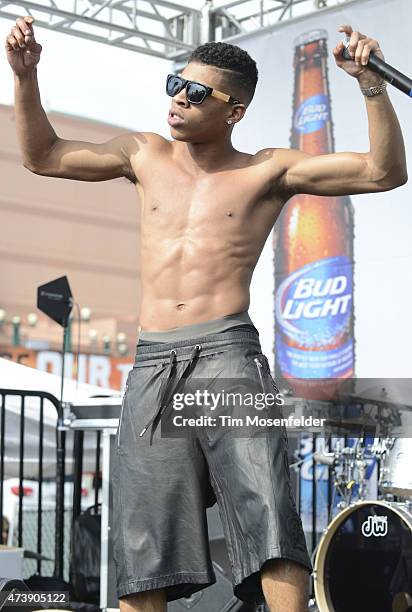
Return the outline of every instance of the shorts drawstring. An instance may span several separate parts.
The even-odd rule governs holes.
[[[168,403],[169,397],[165,396],[168,390],[171,382],[175,376],[177,360],[176,359],[176,350],[172,349],[169,354],[170,358],[168,366],[168,372],[165,384],[160,386],[158,405],[159,407],[155,414],[144,427],[138,436],[143,436],[149,427],[152,424],[150,441],[150,445],[152,445],[153,436],[162,415]],[[179,384],[180,380],[187,375],[193,362],[199,355],[202,349],[202,344],[196,344],[192,351],[190,358],[174,388]]]

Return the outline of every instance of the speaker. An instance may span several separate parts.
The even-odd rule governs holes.
[[[230,580],[231,574],[230,562],[227,551],[227,547],[217,503],[212,507],[207,509],[207,518],[209,542],[212,560],[216,562],[222,569],[226,577]]]
[[[192,610],[198,612],[226,612],[240,610],[242,606],[242,602],[233,595],[233,589],[231,581],[225,576],[221,567],[215,561],[211,561],[216,575],[216,582],[215,584],[195,593],[189,597],[183,597],[177,600],[168,603],[167,610],[173,612],[183,612],[186,610]]]

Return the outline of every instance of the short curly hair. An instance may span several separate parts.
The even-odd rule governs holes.
[[[253,97],[258,79],[258,72],[256,63],[246,51],[235,45],[223,42],[209,42],[196,47],[188,59],[188,63],[193,62],[197,62],[227,70],[226,78],[231,95],[238,93],[243,95],[241,101],[249,105]]]

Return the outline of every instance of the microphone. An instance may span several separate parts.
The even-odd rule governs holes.
[[[371,52],[368,60],[367,67],[381,76],[385,80],[410,97],[412,97],[412,79],[402,73],[378,57],[372,52]],[[353,60],[348,49],[350,38],[347,36],[342,40],[344,47],[342,54],[345,59]]]

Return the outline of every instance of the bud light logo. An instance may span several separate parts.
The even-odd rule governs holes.
[[[279,286],[276,297],[276,312],[277,320],[283,332],[292,339],[308,348],[337,343],[344,332],[349,331],[349,325],[351,317],[352,283],[352,264],[346,256],[338,256],[331,258],[326,258],[307,265],[297,270],[285,279]]]
[[[294,123],[295,129],[306,134],[308,134],[324,128],[329,118],[329,101],[327,96],[323,94],[319,94],[310,97],[302,102],[295,114]]]
[[[341,376],[348,373],[353,363],[353,340],[347,336],[351,330],[352,312],[352,263],[347,256],[337,256],[320,260],[306,265],[289,275],[278,287],[275,300],[275,315],[278,328],[286,337],[284,341],[278,333],[276,337],[276,345],[277,359],[283,372],[295,377],[316,377]],[[299,348],[291,345],[297,343]]]

